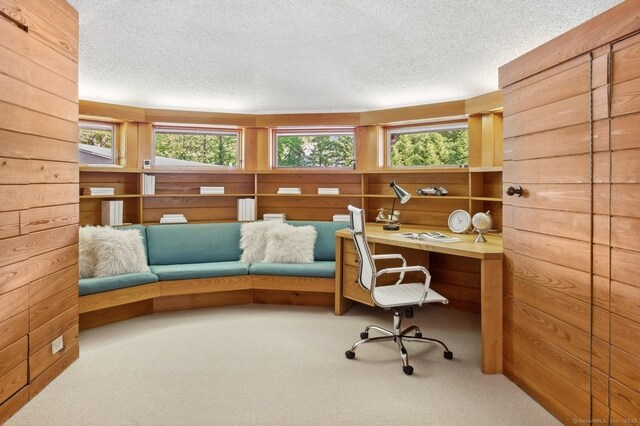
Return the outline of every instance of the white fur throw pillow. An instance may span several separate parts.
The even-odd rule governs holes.
[[[310,225],[297,227],[286,224],[270,229],[267,234],[267,244],[266,249],[265,262],[280,263],[314,263],[314,249],[317,233],[316,228]]]
[[[241,232],[240,247],[243,251],[240,260],[244,262],[255,263],[263,261],[265,257],[267,242],[267,232],[272,228],[283,225],[281,220],[274,220],[272,221],[260,221],[244,223],[241,226]]]
[[[147,264],[146,254],[143,243],[143,238],[139,231],[135,229],[125,230],[119,230],[108,227],[104,227],[96,229],[93,234],[92,248],[97,260],[95,274],[96,277],[101,277],[119,275],[137,272],[148,272],[150,269]]]
[[[79,278],[87,278],[94,277],[97,261],[94,251],[92,249],[93,236],[98,227],[92,226],[85,226],[80,228],[79,233]]]

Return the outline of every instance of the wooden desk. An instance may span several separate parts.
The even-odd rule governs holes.
[[[480,313],[481,317],[482,371],[486,374],[493,374],[502,372],[502,248],[502,240],[499,236],[487,235],[487,243],[474,243],[476,235],[461,235],[463,241],[449,244],[392,237],[392,232],[382,230],[382,225],[372,223],[366,225],[366,235],[368,242],[374,246],[374,254],[376,245],[402,247],[408,249],[439,253],[476,259],[480,262]],[[348,288],[345,295],[346,268],[351,268],[346,258],[352,254],[344,250],[352,241],[352,236],[346,229],[336,232],[336,264],[335,315],[341,315],[353,305],[353,301],[373,305],[369,294],[361,289],[352,290]],[[421,232],[437,230],[431,228],[403,226],[400,232]]]

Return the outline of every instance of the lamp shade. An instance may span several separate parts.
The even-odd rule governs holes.
[[[400,187],[399,187],[395,181],[392,181],[390,185],[400,202],[402,204],[406,203],[411,197],[411,195],[406,191]]]

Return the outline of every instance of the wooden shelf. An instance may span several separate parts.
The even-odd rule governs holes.
[[[469,169],[466,167],[435,167],[431,168],[426,168],[406,169],[402,168],[396,169],[382,169],[376,170],[360,171],[359,173],[371,175],[398,174],[427,174],[458,173],[468,173]]]
[[[202,198],[211,197],[255,197],[257,194],[144,194],[140,197],[147,198],[189,198],[204,197]]]
[[[83,167],[80,171],[80,186],[109,186],[127,194],[103,196],[81,196],[81,224],[92,224],[100,220],[100,200],[117,199],[132,199],[124,203],[128,220],[148,224],[157,224],[162,214],[181,212],[189,219],[189,223],[236,222],[238,198],[256,198],[256,218],[267,212],[283,212],[291,220],[331,220],[333,215],[346,213],[347,203],[361,205],[367,212],[367,217],[375,217],[380,208],[390,209],[395,196],[389,187],[390,180],[396,180],[400,186],[412,195],[410,202],[403,205],[396,203],[396,209],[401,212],[400,221],[428,227],[444,227],[452,210],[463,209],[471,212],[494,208],[494,203],[501,203],[502,180],[500,167],[452,167],[409,169],[388,169],[364,171],[350,170],[276,170],[250,171],[234,169],[172,168],[138,169]],[[156,194],[133,194],[142,190],[142,173],[156,175]],[[428,186],[444,186],[450,193],[445,196],[417,196],[415,191]],[[198,192],[200,186],[224,186],[230,193],[220,194],[202,194]],[[303,194],[276,194],[279,187],[301,187]],[[341,194],[317,194],[318,187],[338,187]],[[501,229],[501,213],[495,209],[494,222]]]
[[[256,197],[325,197],[346,198],[359,198],[363,196],[362,194],[323,194],[307,193],[305,194],[257,194]]]
[[[80,166],[79,169],[80,172],[89,172],[112,173],[139,173],[143,172],[143,170],[131,168],[107,167]]]
[[[475,173],[486,172],[502,172],[502,166],[495,166],[493,167],[469,167],[469,172]]]
[[[469,198],[473,201],[481,201],[498,202],[502,202],[502,198],[490,197],[471,197]]]
[[[226,174],[224,175],[233,174],[255,174],[255,171],[248,171],[240,169],[227,167],[222,168],[191,167],[187,168],[159,168],[143,169],[138,171],[147,174]]]
[[[127,194],[119,195],[115,194],[117,195],[82,195],[81,194],[80,199],[108,199],[129,198],[139,198],[142,196],[138,194]]]

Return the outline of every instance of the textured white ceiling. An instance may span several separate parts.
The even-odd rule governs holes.
[[[209,0],[68,0],[80,13],[80,99],[145,107],[247,113],[363,111],[469,98],[498,89],[498,67],[617,4],[620,0]]]

